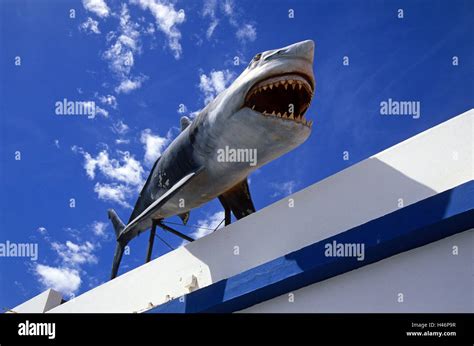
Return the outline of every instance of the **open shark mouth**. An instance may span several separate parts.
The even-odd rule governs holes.
[[[307,121],[304,115],[310,104],[313,93],[313,88],[311,83],[306,76],[298,74],[284,74],[282,75],[274,76],[259,82],[252,87],[248,93],[245,100],[245,107],[248,107],[266,116],[280,118],[284,120],[297,122],[309,127],[312,126],[313,121]]]

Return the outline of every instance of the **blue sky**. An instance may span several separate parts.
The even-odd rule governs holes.
[[[0,257],[0,307],[12,307],[50,287],[60,290],[69,298],[108,280],[115,242],[105,211],[112,206],[124,220],[128,219],[137,194],[155,158],[178,133],[179,118],[199,110],[238,75],[256,53],[308,39],[316,42],[315,59],[316,94],[306,117],[315,121],[310,138],[300,147],[264,167],[251,176],[250,188],[257,210],[473,107],[473,21],[474,3],[470,1],[195,1],[133,0],[129,1],[89,0],[80,1],[8,0],[0,2],[0,242],[35,243],[40,247],[37,261],[19,257]],[[60,116],[55,114],[55,103],[63,100],[95,102],[98,112],[93,120],[83,116]],[[379,103],[388,99],[421,102],[421,116],[381,116]],[[192,212],[189,224],[213,228],[223,217],[219,203],[214,201]],[[130,255],[123,257],[121,272],[140,266],[144,261],[147,239],[145,234],[130,243]],[[153,258],[166,253],[170,249],[157,238]],[[171,235],[159,233],[173,247],[181,246],[181,240]],[[182,231],[197,237],[206,232],[177,226]],[[239,57],[241,66],[234,66],[234,57]],[[349,152],[349,160],[342,159],[344,151]],[[349,65],[343,65],[344,56],[349,58]],[[294,10],[294,18],[289,18],[289,9]]]

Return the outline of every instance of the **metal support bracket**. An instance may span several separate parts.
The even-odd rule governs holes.
[[[152,226],[149,239],[147,253],[145,263],[148,263],[151,259],[151,258],[153,247],[156,231],[156,226],[157,224],[155,220],[153,220]]]

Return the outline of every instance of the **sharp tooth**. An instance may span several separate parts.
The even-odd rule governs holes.
[[[302,88],[302,84],[299,84],[299,90],[303,89]]]
[[[285,90],[289,89],[288,88],[288,84],[283,85],[285,86]]]
[[[283,117],[287,118],[285,117],[287,117],[287,113],[285,112],[284,111]]]
[[[268,115],[266,113],[266,110],[264,110],[263,113],[264,115]]]
[[[311,127],[312,127],[313,121],[314,120],[311,120],[308,122],[308,126]]]
[[[267,86],[265,86],[264,85],[263,90],[266,90],[267,88]]]
[[[270,84],[269,87],[271,91],[273,87],[273,84]]]
[[[274,110],[271,115],[275,116],[276,114]]]
[[[288,82],[290,85],[294,83],[294,81],[293,80],[289,80]]]
[[[290,113],[289,118],[290,119],[294,120],[294,117],[293,113]]]
[[[279,111],[277,114],[278,117],[281,117],[281,113]]]
[[[292,84],[293,91],[294,89],[295,91],[296,84]]]
[[[252,108],[253,111],[255,109],[255,105],[253,105]]]

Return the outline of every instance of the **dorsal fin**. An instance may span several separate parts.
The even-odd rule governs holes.
[[[191,123],[191,121],[187,116],[183,116],[182,118],[181,116],[180,122],[181,128],[181,132],[185,130]]]

